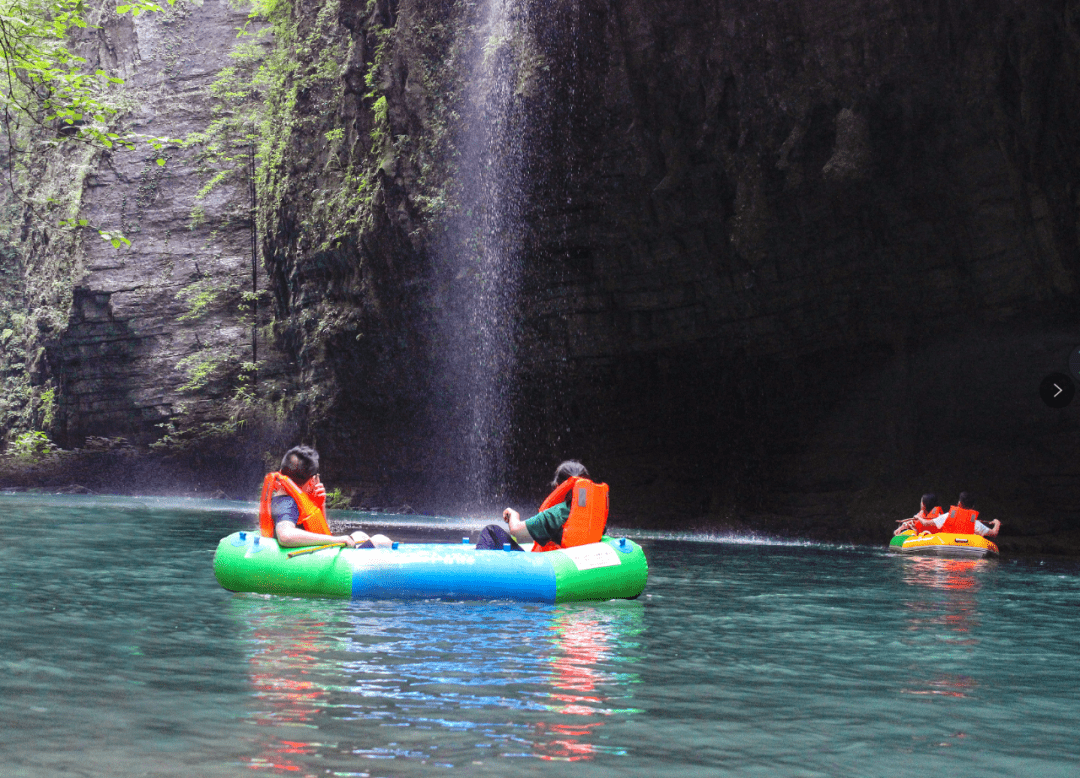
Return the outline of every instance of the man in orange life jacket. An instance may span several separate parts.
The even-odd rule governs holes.
[[[283,458],[279,472],[269,474],[264,481],[260,510],[260,523],[263,536],[275,536],[280,546],[289,547],[342,543],[349,547],[391,546],[391,541],[383,535],[369,536],[360,530],[348,535],[331,535],[325,517],[325,488],[318,476],[319,455],[312,447],[296,446],[288,451]]]
[[[950,511],[932,518],[922,519],[914,519],[912,528],[917,532],[925,530],[955,534],[976,534],[986,537],[997,537],[1001,524],[1000,520],[995,519],[987,526],[978,520],[978,513],[975,509],[975,501],[973,496],[966,492],[962,492],[959,497],[957,505],[951,506]]]
[[[519,551],[523,550],[518,541],[534,543],[534,550],[548,550],[588,542],[600,541],[607,514],[607,485],[595,485],[586,480],[589,474],[584,465],[574,460],[568,460],[558,465],[552,485],[555,489],[545,502],[540,511],[529,519],[522,521],[518,512],[510,508],[504,509],[503,518],[510,532],[497,525],[489,525],[480,532],[476,549],[502,549],[505,543],[509,543],[512,550]],[[595,511],[602,511],[602,516],[595,520],[595,533],[586,527],[587,539],[580,533],[564,544],[564,530],[571,515],[576,483],[583,480],[592,487],[599,487],[598,500],[602,500],[602,504],[595,505]]]

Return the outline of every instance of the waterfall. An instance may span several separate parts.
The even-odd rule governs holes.
[[[506,497],[508,467],[506,459],[512,438],[513,393],[516,368],[515,351],[518,329],[517,301],[521,277],[524,224],[523,213],[527,198],[526,151],[526,117],[519,89],[522,82],[522,65],[530,56],[526,6],[523,0],[481,0],[474,23],[470,26],[463,71],[466,78],[458,106],[460,121],[456,143],[455,181],[452,188],[453,206],[437,261],[440,275],[437,297],[438,326],[436,362],[443,367],[444,393],[438,410],[452,421],[450,444],[459,446],[453,457],[463,464],[455,478],[456,498],[472,509],[497,507]]]

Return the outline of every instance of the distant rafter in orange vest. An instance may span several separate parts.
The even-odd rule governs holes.
[[[978,511],[957,506],[951,506],[949,513],[940,531],[945,533],[962,534],[975,534],[975,523],[979,515]]]
[[[938,518],[944,514],[940,507],[936,506],[928,512],[924,510],[920,510],[914,517],[916,520],[928,522]]]

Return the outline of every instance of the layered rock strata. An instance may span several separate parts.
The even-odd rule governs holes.
[[[231,61],[229,55],[248,14],[226,2],[179,2],[159,13],[145,13],[133,19],[118,17],[98,31],[100,64],[125,80],[123,99],[131,107],[124,126],[139,137],[134,149],[100,152],[84,184],[82,215],[92,226],[124,234],[131,242],[118,248],[88,232],[83,237],[66,329],[52,340],[41,377],[57,384],[59,403],[53,432],[60,443],[78,447],[87,436],[128,437],[145,445],[183,427],[228,423],[227,401],[236,390],[236,378],[258,347],[249,307],[243,309],[244,294],[267,287],[266,273],[253,260],[253,216],[248,174],[241,148],[236,151],[238,171],[227,183],[200,197],[205,184],[218,171],[207,166],[202,147],[183,143],[210,124],[216,103],[208,88]],[[275,356],[271,343],[264,335],[262,358]],[[150,145],[149,138],[161,139],[163,146]]]

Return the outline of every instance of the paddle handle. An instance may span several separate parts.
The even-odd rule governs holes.
[[[296,556],[305,554],[329,548],[346,546],[347,544],[343,542],[336,542],[338,543],[333,543],[306,548],[287,553],[287,558],[292,558]]]

